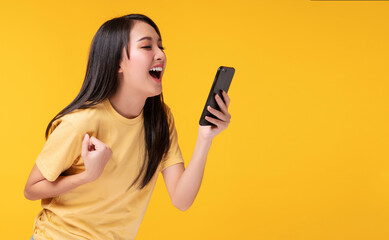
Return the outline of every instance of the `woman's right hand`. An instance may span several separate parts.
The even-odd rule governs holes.
[[[84,137],[82,145],[82,150],[81,155],[83,159],[85,167],[85,178],[87,182],[92,182],[99,178],[103,171],[108,161],[111,157],[112,153],[111,149],[105,144],[93,136],[91,138],[87,133]]]

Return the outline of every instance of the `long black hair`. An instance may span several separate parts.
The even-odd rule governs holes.
[[[74,100],[54,117],[49,123],[46,129],[45,137],[47,139],[54,121],[77,109],[84,109],[98,104],[110,97],[116,92],[118,85],[118,70],[122,55],[123,48],[126,48],[127,57],[129,58],[128,48],[129,34],[133,25],[135,20],[144,22],[153,27],[162,40],[160,32],[157,26],[151,19],[144,15],[140,14],[130,14],[107,21],[99,28],[92,41],[88,61],[86,73],[83,84],[80,91]],[[139,185],[140,189],[144,188],[149,182],[155,173],[157,168],[163,157],[168,151],[170,146],[169,133],[169,128],[162,93],[156,96],[147,98],[143,111],[146,147],[144,161],[138,175],[130,187],[133,186],[143,175],[143,179]]]

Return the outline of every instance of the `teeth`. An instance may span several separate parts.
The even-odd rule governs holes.
[[[151,71],[162,71],[162,67],[156,67],[151,69],[149,70]]]

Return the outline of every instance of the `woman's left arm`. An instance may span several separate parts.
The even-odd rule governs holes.
[[[228,107],[231,100],[223,90],[222,94],[225,102],[216,94],[215,98],[220,108],[220,111],[214,109],[209,106],[207,110],[219,119],[206,117],[206,120],[216,125],[214,126],[199,126],[198,136],[195,148],[191,160],[185,170],[185,168],[183,163],[173,165],[167,168],[162,172],[168,192],[174,206],[183,211],[187,210],[191,206],[195,199],[200,188],[205,168],[206,159],[214,137],[227,128],[230,122],[231,116],[228,111]]]

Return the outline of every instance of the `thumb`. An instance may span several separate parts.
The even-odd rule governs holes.
[[[85,134],[82,144],[82,154],[87,154],[88,150],[89,143],[90,139],[88,134]]]

